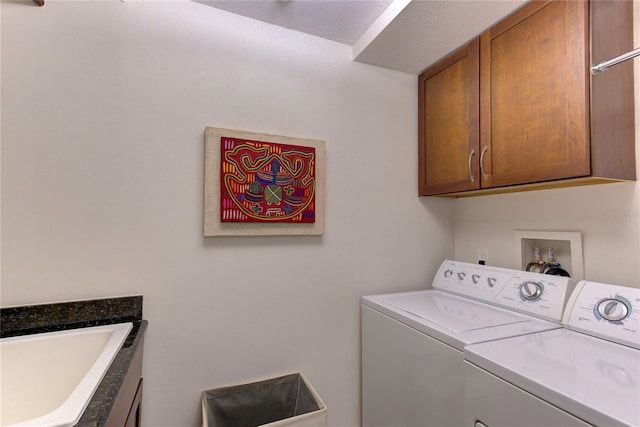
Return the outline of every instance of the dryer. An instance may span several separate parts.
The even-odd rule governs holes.
[[[464,422],[464,360],[463,349],[466,345],[561,328],[562,309],[576,282],[568,278],[454,261],[445,259],[434,277],[431,290],[368,296],[362,298],[362,425],[366,427],[415,426],[460,427]]]
[[[594,282],[580,281],[576,287],[567,305],[563,319],[564,328],[487,343],[471,345],[465,349],[466,405],[465,426],[509,427],[520,426],[538,427],[545,426],[640,426],[640,289]]]

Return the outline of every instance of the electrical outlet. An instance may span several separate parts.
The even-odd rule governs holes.
[[[477,251],[477,258],[479,263],[488,264],[488,255],[489,257],[488,249],[484,248],[478,248]]]

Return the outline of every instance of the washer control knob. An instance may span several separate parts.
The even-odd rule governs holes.
[[[472,275],[472,280],[474,284],[477,284],[479,282],[480,276],[481,275],[475,274]]]
[[[597,311],[600,316],[605,319],[609,321],[618,321],[622,320],[628,316],[629,310],[626,304],[620,300],[613,298],[608,298],[598,302],[597,307]]]
[[[467,273],[463,272],[459,272],[458,271],[457,276],[459,280],[463,280],[465,277]]]
[[[543,287],[542,283],[534,281],[526,281],[520,285],[519,291],[520,295],[524,300],[533,301],[539,299],[542,295],[543,291]]]
[[[447,269],[446,271],[445,269],[444,276],[447,278],[451,276],[452,274],[453,276],[453,271],[449,269]]]
[[[490,278],[487,278],[487,282],[490,287],[494,287],[497,281],[497,279],[492,277],[488,277]]]

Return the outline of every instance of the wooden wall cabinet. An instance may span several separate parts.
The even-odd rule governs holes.
[[[476,39],[419,75],[419,187],[420,195],[439,194],[480,189],[478,160],[480,155],[479,114],[479,40]]]
[[[635,179],[635,145],[632,60],[592,77],[589,66],[631,50],[633,29],[631,1],[593,1],[532,1],[492,27],[475,40],[428,69],[419,76],[419,194],[455,197],[599,183]]]

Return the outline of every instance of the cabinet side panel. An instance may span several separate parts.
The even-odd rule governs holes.
[[[591,77],[591,120],[592,148],[592,167],[596,176],[610,178],[632,180],[636,180],[634,110],[634,69],[633,60],[629,60]],[[591,2],[591,63],[597,64],[627,52],[633,49],[633,5],[631,1],[608,1],[601,0]]]
[[[138,347],[135,355],[127,372],[107,420],[104,427],[120,427],[125,425],[132,406],[135,402],[135,398],[142,375],[143,343],[142,341]]]

